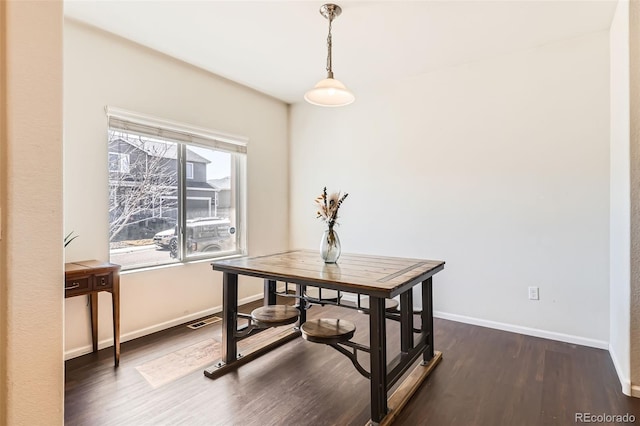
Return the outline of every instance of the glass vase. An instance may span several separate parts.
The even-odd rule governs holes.
[[[341,253],[341,247],[340,240],[337,233],[333,228],[329,228],[323,232],[322,238],[320,246],[320,254],[325,263],[336,263]]]

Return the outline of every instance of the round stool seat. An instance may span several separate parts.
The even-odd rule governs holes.
[[[385,311],[390,312],[395,311],[397,310],[399,306],[399,302],[397,300],[393,299],[385,299]],[[360,303],[360,307],[363,309],[367,309],[367,311],[370,307],[369,299],[368,297],[366,298],[361,299]]]
[[[339,292],[335,290],[322,288],[321,292],[319,287],[307,287],[305,291],[305,296],[314,299],[326,301],[331,301],[335,302],[339,301],[338,293]]]
[[[267,305],[269,306],[264,306],[254,309],[251,313],[252,318],[261,325],[268,327],[272,327],[294,323],[298,320],[299,314],[299,310],[295,307],[287,305]]]
[[[316,343],[333,344],[350,340],[354,335],[356,328],[355,324],[349,321],[340,319],[315,319],[317,320],[306,321],[301,327],[302,336],[305,340]]]

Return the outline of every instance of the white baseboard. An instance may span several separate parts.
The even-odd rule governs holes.
[[[609,350],[619,376],[619,367],[608,342],[560,333],[520,326],[438,311],[434,311],[434,317],[464,323],[511,332],[592,347]],[[223,307],[219,305],[214,307],[158,324],[121,335],[121,343],[189,322],[221,312]],[[87,345],[65,351],[65,360],[87,354],[92,352],[92,345]],[[625,381],[621,379],[624,394],[631,395],[633,391],[640,396],[640,386],[635,386],[631,389],[630,381]],[[248,303],[261,299],[263,295],[261,293],[238,300],[240,305]],[[98,349],[102,349],[113,345],[113,337],[98,342]],[[343,295],[345,299],[357,298],[347,293]],[[627,382],[629,387],[624,388]],[[277,290],[282,291],[283,287]]]
[[[630,378],[625,374],[620,365],[619,359],[615,351],[611,345],[609,345],[608,350],[613,363],[621,385],[622,391],[625,395],[632,396],[640,397],[640,393],[637,395],[633,395],[634,389],[632,388],[636,387],[631,385]],[[638,388],[636,392],[640,391],[640,387],[637,387]]]
[[[589,338],[527,327],[498,322],[470,317],[438,311],[434,311],[434,317],[495,329],[511,332],[558,341],[608,350],[609,346],[609,342]]]
[[[128,341],[176,326],[188,323],[217,313],[222,312],[222,305],[217,306],[168,321],[124,334],[120,336],[121,343]],[[65,360],[71,359],[83,355],[87,354],[92,352],[92,345],[88,345],[65,351],[64,356]],[[251,296],[238,300],[238,304],[240,305],[252,302],[263,298],[263,294],[262,293]],[[113,346],[113,338],[108,338],[98,342],[98,349],[102,349],[108,347]]]

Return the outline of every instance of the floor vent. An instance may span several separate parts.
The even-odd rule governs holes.
[[[205,326],[218,322],[222,320],[222,318],[214,316],[213,316],[196,322],[188,325],[187,327],[193,329],[198,329]]]

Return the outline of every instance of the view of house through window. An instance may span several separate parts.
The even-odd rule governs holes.
[[[243,166],[244,155],[222,149],[191,144],[161,136],[149,136],[149,132],[138,132],[110,125],[108,146],[109,178],[109,230],[110,260],[126,269],[165,264],[200,258],[224,256],[242,252],[242,237],[244,233],[240,201]]]

